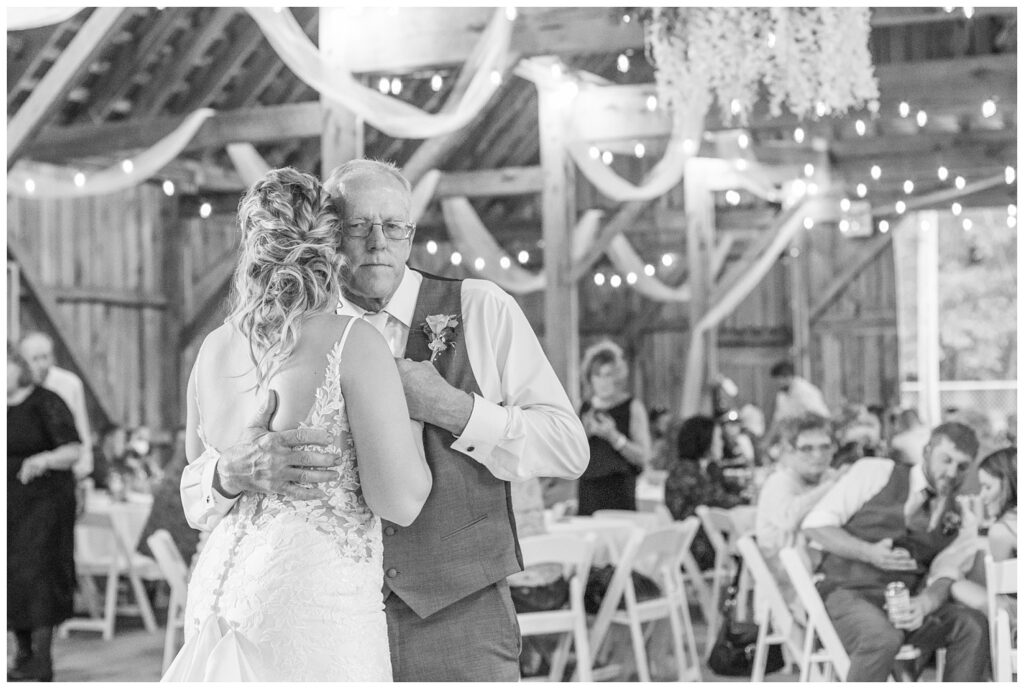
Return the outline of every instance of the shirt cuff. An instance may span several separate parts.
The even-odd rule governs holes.
[[[804,530],[812,528],[833,527],[841,527],[843,524],[836,515],[824,511],[812,510],[804,518],[800,525],[800,529]]]
[[[489,401],[474,393],[474,406],[469,420],[462,432],[451,446],[451,448],[471,457],[481,463],[489,457],[497,445],[504,437],[509,421],[508,411],[503,406]]]
[[[215,450],[207,449],[207,453],[211,454],[211,459],[204,468],[201,479],[201,486],[204,508],[208,509],[213,508],[222,513],[226,513],[237,501],[240,496],[236,496],[233,498],[226,497],[214,488],[214,481],[216,469],[220,456]]]

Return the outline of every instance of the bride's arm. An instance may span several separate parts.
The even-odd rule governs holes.
[[[414,438],[405,396],[394,359],[383,337],[371,325],[358,320],[352,328],[342,354],[341,383],[357,457],[357,462],[364,498],[372,511],[383,518],[403,526],[410,525],[418,515],[430,492],[432,481],[430,471]]]

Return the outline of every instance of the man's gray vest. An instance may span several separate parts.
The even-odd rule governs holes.
[[[469,595],[523,568],[516,532],[509,483],[495,478],[486,467],[470,457],[450,448],[455,438],[449,431],[425,423],[423,437],[426,459],[433,476],[431,492],[420,514],[411,526],[403,527],[383,521],[385,598],[391,590],[421,617],[426,617]],[[455,328],[454,344],[443,351],[434,362],[438,370],[448,383],[467,392],[480,394],[480,390],[471,368],[465,342],[465,323],[461,308],[461,281],[424,275],[407,341],[405,358],[420,361],[430,360],[429,338],[424,331],[427,315],[454,315],[460,324]]]
[[[825,554],[818,569],[826,578],[818,585],[823,597],[836,588],[860,589],[878,591],[883,589],[887,583],[898,581],[905,583],[912,594],[916,593],[924,583],[928,569],[935,555],[955,539],[959,525],[958,519],[948,518],[949,513],[955,513],[956,500],[951,495],[946,501],[946,513],[931,531],[909,529],[903,509],[908,497],[910,484],[909,475],[911,466],[897,461],[887,484],[855,513],[842,528],[853,536],[873,544],[885,538],[892,538],[896,547],[906,548],[917,561],[918,569],[911,571],[886,571],[864,562],[830,553]]]

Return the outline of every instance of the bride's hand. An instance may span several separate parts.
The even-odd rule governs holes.
[[[243,441],[224,451],[217,462],[215,484],[218,480],[223,492],[236,495],[244,491],[259,493],[277,493],[299,500],[317,499],[326,495],[321,488],[302,484],[316,484],[337,478],[337,472],[330,468],[340,463],[341,457],[295,448],[308,445],[327,446],[332,440],[326,429],[304,428],[275,432],[268,429],[277,407],[277,393],[271,389],[267,400],[247,427]]]

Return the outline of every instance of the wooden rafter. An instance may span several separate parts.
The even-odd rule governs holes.
[[[216,54],[211,56],[209,67],[188,89],[184,103],[175,106],[175,112],[189,112],[200,107],[211,105],[217,98],[221,90],[234,76],[241,67],[260,47],[263,42],[263,36],[257,25],[246,17],[239,16],[235,23],[235,34],[230,36],[219,44]]]
[[[65,23],[19,32],[15,39],[20,41],[18,57],[9,61],[7,65],[8,99],[8,108],[12,105],[13,100],[35,83],[35,74],[43,64],[52,60],[58,51],[57,42],[73,25],[76,29],[83,20],[76,17]]]
[[[50,324],[57,338],[70,356],[72,366],[80,377],[87,391],[96,401],[107,422],[114,418],[110,401],[106,395],[106,388],[99,386],[93,376],[94,367],[90,365],[87,355],[81,349],[72,327],[67,322],[50,291],[36,281],[35,263],[17,238],[7,234],[7,249],[9,258],[18,264],[22,282],[30,294],[34,297],[46,319]]]
[[[650,205],[651,201],[630,201],[622,204],[611,219],[602,225],[589,249],[579,261],[575,263],[572,273],[572,280],[577,283],[602,256],[615,236],[634,225],[638,219]]]
[[[19,159],[27,144],[52,115],[75,84],[78,77],[88,70],[94,58],[107,42],[108,38],[119,31],[131,13],[121,8],[110,8],[102,7],[94,10],[83,25],[8,123],[7,138],[8,170]]]

